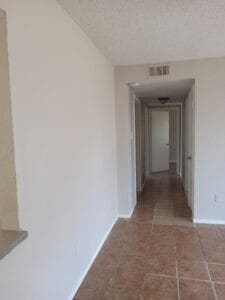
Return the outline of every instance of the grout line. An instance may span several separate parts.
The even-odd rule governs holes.
[[[177,292],[178,300],[180,300],[180,294],[179,279],[178,266],[177,257],[176,244],[175,239],[174,226],[172,227],[173,229],[173,241],[174,243],[175,257],[176,273],[177,283]]]
[[[180,300],[180,291],[179,282],[178,267],[177,258],[175,259],[176,267],[177,281],[177,288],[178,300]]]
[[[207,262],[209,264],[218,265],[222,266],[225,266],[225,264],[221,263]]]
[[[206,271],[207,270],[211,285],[215,299],[216,300],[217,300],[217,297],[214,285],[211,278],[210,272],[209,270],[207,261],[205,260],[204,262],[206,267]],[[202,254],[204,259],[205,259],[204,253],[204,249],[200,238],[196,229],[197,239],[201,247]]]
[[[212,281],[210,273],[207,262],[205,262],[206,267],[210,280],[211,284],[215,299],[217,300],[217,295],[215,290],[214,283]]]
[[[180,279],[185,280],[196,281],[200,282],[204,282],[211,283],[211,281],[210,280],[200,279],[194,278],[180,277]]]
[[[205,263],[204,261],[206,268],[206,269],[208,273],[209,278],[213,292],[215,299],[216,300],[217,300],[217,297],[215,288],[213,283],[212,280],[211,276],[209,271],[208,262],[205,260]],[[202,243],[200,238],[198,234],[198,232],[196,229],[196,233],[197,239],[201,247],[202,254],[204,259],[205,259],[204,253],[204,251]]]
[[[176,275],[167,275],[154,273],[148,272],[147,275],[157,276],[161,277],[172,278],[176,278]]]
[[[217,284],[221,284],[225,285],[225,282],[215,281],[211,281],[215,284],[216,283]]]

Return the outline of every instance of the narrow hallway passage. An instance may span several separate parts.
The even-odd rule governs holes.
[[[209,300],[213,299],[220,300],[225,299],[225,226],[207,225],[194,225],[191,220],[191,212],[186,201],[180,178],[176,174],[173,167],[169,172],[156,173],[146,185],[144,190],[140,196],[135,210],[131,218],[127,220],[123,219],[118,220],[87,275],[74,299],[85,300],[169,300],[175,299],[188,300]]]

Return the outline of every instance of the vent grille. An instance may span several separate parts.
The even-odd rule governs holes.
[[[170,71],[169,65],[154,65],[156,66],[151,66],[149,69],[149,75],[150,77],[157,76],[162,76],[169,75]]]

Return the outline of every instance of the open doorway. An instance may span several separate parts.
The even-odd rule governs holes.
[[[135,111],[133,115],[135,119],[134,125],[135,135],[133,140],[136,153],[134,157],[135,167],[137,195],[138,201],[151,197],[152,205],[155,205],[156,214],[155,219],[160,219],[164,223],[174,224],[179,221],[181,223],[185,221],[192,223],[192,217],[194,214],[193,184],[194,172],[194,79],[181,79],[183,80],[165,81],[160,81],[144,84],[131,84],[130,88],[134,102],[133,106]],[[166,211],[163,208],[167,206],[171,208]],[[156,199],[161,199],[157,204]],[[164,222],[167,218],[169,222]]]

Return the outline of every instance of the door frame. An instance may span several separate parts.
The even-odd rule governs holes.
[[[183,103],[169,103],[162,107],[161,105],[150,105],[149,107],[150,115],[151,117],[151,113],[153,110],[172,111],[170,110],[177,111],[178,116],[177,120],[178,136],[178,142],[177,161],[178,161],[177,166],[177,173],[181,178],[183,181],[183,165],[182,161],[183,153],[183,137],[184,139],[183,132],[183,128],[182,124],[183,120],[182,121],[183,115]],[[151,159],[150,166],[152,166],[152,150],[151,150],[150,161]],[[152,118],[150,117],[150,122],[152,122]],[[150,173],[152,173],[152,167],[150,170]],[[152,149],[152,141],[151,143],[151,147],[150,149]],[[151,137],[148,138],[151,140]]]
[[[137,202],[137,193],[134,194],[133,192],[136,188],[136,152],[131,150],[135,148],[136,143],[135,132],[135,116],[134,112],[135,104],[135,98],[134,94],[132,90],[132,86],[136,86],[138,84],[152,84],[157,81],[151,80],[146,81],[127,83],[129,94],[129,113],[130,115],[128,129],[129,127],[129,131],[130,141],[132,143],[128,146],[130,158],[130,173],[131,191],[132,196],[131,197],[130,208],[132,212]],[[193,81],[193,138],[192,145],[193,149],[192,166],[192,218],[195,219],[195,113],[196,107],[195,103],[196,87],[196,82],[195,78],[188,78],[178,77],[173,79],[174,81],[184,79],[192,79]],[[181,166],[179,172],[181,177],[184,185],[184,170],[186,157],[185,156],[184,146],[181,142],[179,154]],[[181,131],[184,135],[184,110],[182,104],[182,110],[180,114]],[[164,79],[158,79],[157,82],[171,81],[172,78],[168,79],[162,78]],[[151,170],[151,163],[149,159],[149,170]],[[180,133],[180,138],[182,142],[182,140]],[[151,147],[151,141],[149,141],[150,145]],[[148,120],[151,120],[150,116]]]

